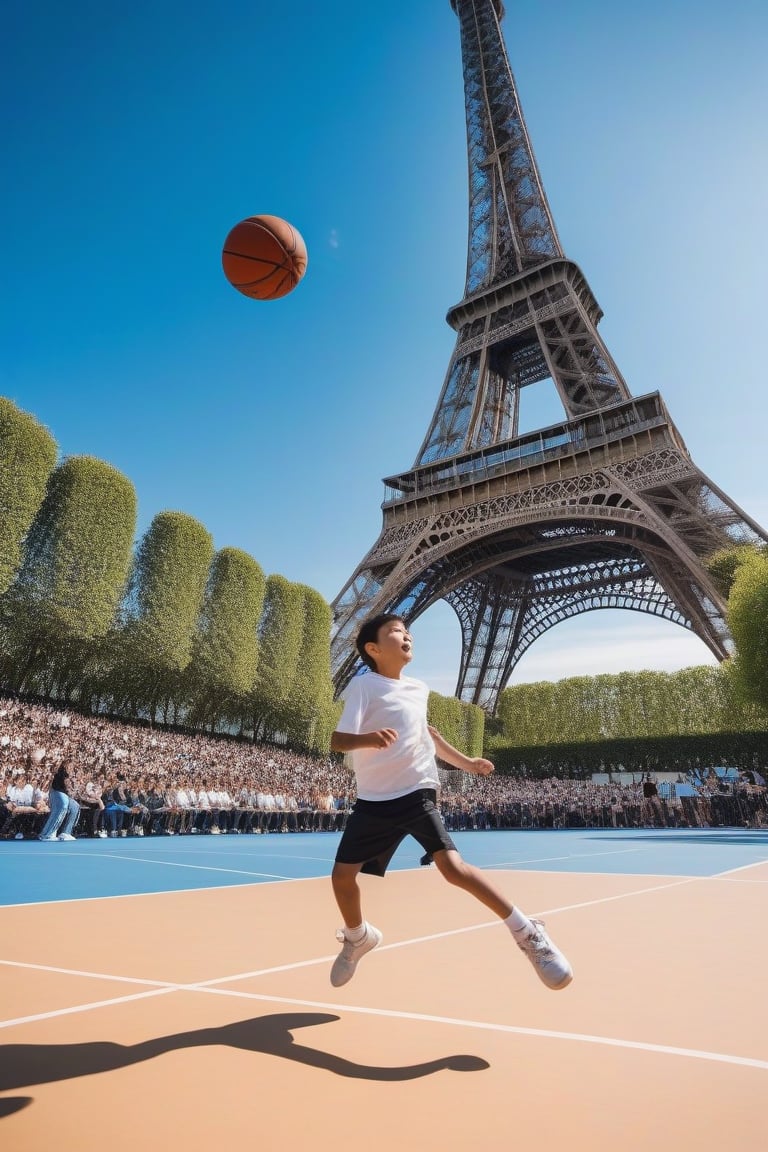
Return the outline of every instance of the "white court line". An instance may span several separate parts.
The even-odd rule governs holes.
[[[526,858],[506,862],[486,864],[482,865],[483,869],[512,867],[516,867],[522,864],[557,861],[564,860],[581,859],[590,857],[632,853],[647,851],[647,849],[633,848],[621,850],[611,850],[602,852],[584,853],[542,858]]]
[[[99,1008],[176,992],[196,992],[234,996],[266,1002],[318,1007],[332,1010],[450,1025],[551,1039],[559,1039],[646,1051],[767,1069],[768,1063],[748,1058],[604,1037],[470,1021],[427,1015],[283,998],[222,988],[213,986],[257,976],[330,962],[334,956],[320,958],[192,984],[167,984],[157,981],[149,991],[90,1003],[0,1022],[0,1029],[93,1010]],[[612,896],[547,910],[537,915],[549,915],[689,884],[708,877],[690,877],[684,879]],[[381,946],[381,950],[390,950],[498,925],[499,920],[492,921]],[[72,974],[116,981],[139,982],[136,978],[118,977],[72,970]],[[11,961],[2,961],[7,966],[45,968]]]
[[[158,988],[148,991],[71,1007],[9,1020],[0,1021],[0,1029],[78,1013],[127,1002],[149,998],[180,990],[180,986]]]
[[[648,1052],[654,1054],[677,1056],[768,1070],[768,1061],[714,1052],[592,1035],[493,1023],[414,1013],[264,995],[233,990],[200,987],[200,991],[222,995],[295,1006],[311,1007],[328,1011],[367,1015],[499,1032],[540,1038],[579,1042]]]
[[[244,882],[237,884],[209,885],[201,888],[188,888],[143,892],[133,892],[120,894],[65,898],[43,901],[35,901],[6,904],[0,903],[0,913],[19,908],[33,908],[64,904],[139,899],[148,897],[197,895],[202,892],[230,891],[245,888],[253,889],[258,886]],[[329,873],[314,877],[298,877],[284,878],[273,881],[267,879],[261,887],[270,886],[274,883],[307,883],[318,880],[329,881]],[[636,874],[627,874],[635,878]],[[418,869],[409,869],[410,872]]]
[[[330,962],[336,957],[332,954],[311,959],[188,984],[170,984],[160,981],[139,981],[138,979],[100,973],[92,973],[62,968],[47,968],[58,973],[82,976],[91,976],[98,979],[151,984],[155,987],[169,991],[203,989],[214,985],[238,981]],[[639,895],[693,882],[701,878],[695,877],[620,894],[547,910],[533,915],[548,915]],[[381,945],[378,950],[384,951],[432,941],[479,930],[499,926],[499,918],[490,921],[388,944]],[[46,971],[46,966],[17,961],[1,960],[2,964],[9,967],[34,968]]]
[[[77,970],[47,965],[35,964],[27,962],[4,960],[0,960],[0,965],[11,967],[50,972],[72,976],[77,976],[114,982],[121,982],[175,990],[181,986],[177,982],[153,980],[112,975],[89,971]]]
[[[538,917],[573,910],[653,892],[694,882],[702,878],[691,877],[651,887],[546,910],[530,914]],[[336,958],[332,955],[229,976],[196,983],[193,987],[205,988],[215,985],[253,978],[329,962]],[[491,921],[487,921],[468,926],[387,944],[380,945],[376,951],[381,952],[433,941],[453,936],[499,926],[501,922],[498,918]]]
[[[768,859],[764,858],[763,859],[735,868],[729,869],[717,874],[713,874],[711,878],[722,878],[768,863]]]
[[[132,862],[140,862],[162,866],[245,875],[285,881],[295,879],[294,877],[286,877],[281,875],[211,866],[181,863],[151,858],[144,858],[113,853],[104,853],[98,859],[107,859],[126,860]],[[94,859],[93,855],[89,853],[68,852],[67,856],[82,856]]]
[[[711,879],[722,879],[725,883],[730,883],[746,885],[764,885],[768,884],[768,880],[762,880],[744,879],[740,877],[733,877],[724,876],[720,877],[711,877]]]

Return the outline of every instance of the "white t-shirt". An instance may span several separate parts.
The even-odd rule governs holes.
[[[344,708],[337,726],[337,731],[356,734],[390,728],[398,732],[398,737],[389,747],[382,749],[367,748],[354,750],[350,754],[357,782],[357,794],[360,799],[379,801],[394,799],[422,788],[439,788],[434,745],[427,726],[427,706],[429,690],[426,684],[409,676],[394,679],[371,672],[356,677],[350,684],[344,697]]]
[[[7,790],[7,796],[8,800],[18,806],[25,807],[30,807],[33,805],[34,793],[33,785],[28,783],[22,787],[10,786]]]

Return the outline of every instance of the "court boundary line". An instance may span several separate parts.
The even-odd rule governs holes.
[[[161,987],[142,992],[71,1007],[0,1022],[0,1029],[32,1023],[47,1019],[51,1019],[124,1003],[168,994],[183,990],[183,986],[176,987]]]
[[[314,1008],[341,1014],[346,1013],[467,1028],[548,1040],[582,1043],[711,1062],[768,1070],[768,1061],[725,1053],[604,1036],[440,1016],[437,1015],[272,995],[216,986],[222,984],[332,961],[333,955],[236,975],[191,983],[152,981],[137,977],[115,976],[0,959],[2,966],[51,971],[80,977],[135,984],[153,985],[144,991],[0,1022],[0,1029],[23,1025],[174,993],[186,993],[216,995],[261,1002]],[[547,910],[536,915],[551,915],[714,879],[728,878],[727,872],[721,875],[672,879],[667,883]],[[413,945],[498,925],[499,919],[381,946],[382,951]]]
[[[247,882],[239,884],[213,885],[202,888],[187,888],[146,892],[134,892],[95,896],[76,897],[8,904],[0,904],[0,914],[6,909],[45,906],[97,901],[139,898],[149,896],[178,895],[184,893],[210,892],[257,886]],[[237,869],[227,869],[215,866],[188,864],[178,862],[135,857],[105,851],[98,859],[109,858],[197,870],[246,875],[262,879],[261,884],[298,883],[330,879],[326,871],[321,876],[289,877]],[[486,870],[506,868],[518,872],[527,870],[518,868],[518,864],[526,864],[585,858],[594,856],[646,852],[646,848],[629,848],[605,852],[573,854],[560,857],[530,858],[498,864],[491,863],[477,866]],[[760,860],[718,873],[692,877],[686,874],[669,878],[674,880],[726,878],[731,875],[768,863],[767,857]],[[641,873],[568,872],[564,875],[603,875],[619,877],[635,877],[645,875]],[[65,855],[91,858],[93,854],[74,850]],[[392,869],[393,873],[421,871],[419,867]],[[323,863],[333,863],[325,858],[288,857],[298,859],[315,859]],[[693,834],[690,840],[695,841]]]
[[[635,1041],[593,1035],[461,1019],[386,1009],[381,1009],[274,996],[227,989],[206,988],[192,989],[207,993],[296,1006],[311,1007],[337,1013],[349,1012],[355,1014],[376,1016],[515,1034],[537,1038],[570,1041],[649,1052],[655,1054],[672,1055],[768,1070],[768,1060],[666,1045],[658,1045],[651,1042]]]
[[[763,865],[768,863],[768,858],[748,864],[726,870],[716,874],[712,878],[725,878],[737,873],[745,871],[749,869]]]
[[[0,959],[2,966],[56,972],[60,974],[118,982],[150,984],[156,989],[167,991],[187,991],[204,990],[213,986],[332,962],[336,958],[334,953],[325,956],[243,973],[186,983],[173,982],[87,972],[59,967],[34,964],[30,962]],[[378,951],[387,951],[428,942],[483,929],[500,926],[501,920],[496,919],[428,935],[380,945]],[[622,893],[539,912],[532,915],[549,915],[613,901],[695,882],[699,876],[626,893]],[[25,1018],[26,1022],[89,1010],[102,1005],[97,1004],[52,1011]],[[0,1028],[11,1026],[8,1022],[0,1021]]]
[[[195,985],[178,985],[151,989],[147,991],[36,1015],[0,1022],[0,1029],[117,1005],[174,993],[208,994],[268,1003],[315,1008],[340,1014],[345,1013],[424,1023],[436,1024],[517,1035],[538,1039],[582,1043],[718,1063],[768,1070],[768,1061],[755,1058],[641,1041],[548,1029],[540,1029],[517,1025],[511,1025],[387,1009],[285,997]]]
[[[596,856],[602,856],[643,852],[648,850],[640,848],[629,848],[631,849],[612,850],[605,852],[583,853],[561,856],[538,858],[527,858],[517,861],[507,861],[499,863],[485,864],[481,866],[483,870],[494,868],[514,868],[521,864],[548,862],[564,860],[589,858]]]
[[[242,881],[242,883],[213,885],[199,888],[188,888],[143,892],[116,893],[108,895],[76,897],[8,904],[0,904],[0,914],[4,911],[19,908],[41,907],[88,902],[133,899],[139,899],[147,897],[196,894],[258,887],[263,886]],[[293,883],[306,883],[319,880],[329,881],[329,873],[322,876],[288,878],[284,880],[263,880],[263,885]],[[402,871],[416,871],[417,869],[405,869]]]
[[[118,893],[109,895],[74,897],[7,904],[0,904],[0,916],[4,911],[20,908],[31,908],[101,901],[133,899],[141,899],[146,897],[188,895],[268,886],[275,884],[315,882],[321,880],[330,884],[330,872],[319,876],[293,877],[282,880],[266,880],[261,884],[242,883],[214,885],[197,888],[187,888],[142,892]],[[597,876],[620,879],[633,879],[659,877],[675,882],[685,880],[716,879],[720,874],[693,875],[689,874],[669,875],[659,873],[625,872],[593,872],[589,871],[565,872],[558,870],[530,870],[534,875]],[[387,874],[392,875],[411,873],[420,874],[423,870],[422,866],[393,869]],[[488,870],[488,865],[477,865],[482,870]]]
[[[106,852],[98,859],[109,859],[156,865],[206,871],[210,871],[245,875],[259,877],[265,877],[277,881],[293,880],[295,877],[286,877],[281,875],[237,869],[231,869],[210,865],[191,864],[165,860],[156,860],[152,859]],[[71,851],[66,855],[93,859],[93,854]]]

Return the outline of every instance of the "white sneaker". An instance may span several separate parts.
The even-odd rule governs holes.
[[[75,841],[76,837],[70,834],[66,833],[62,833],[58,835],[58,841]]]
[[[380,944],[383,938],[382,932],[366,922],[366,932],[362,939],[356,943],[347,939],[343,929],[339,929],[336,934],[336,939],[343,943],[342,949],[333,964],[330,975],[331,984],[335,987],[343,986],[353,977],[359,960],[368,952],[372,950]]]
[[[557,990],[565,988],[573,979],[572,968],[565,956],[553,943],[544,929],[544,923],[536,919],[531,919],[533,930],[520,939],[516,934],[515,939],[518,946],[526,955],[531,962],[542,982],[550,989]]]
[[[46,842],[51,842],[57,840],[57,836],[53,835],[45,836],[39,835],[38,840]]]
[[[99,838],[107,838],[107,834],[106,830],[102,829],[97,832],[98,839]]]
[[[24,836],[22,832],[17,832],[14,837],[15,840],[23,840]]]

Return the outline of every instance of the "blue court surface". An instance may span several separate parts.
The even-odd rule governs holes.
[[[98,840],[85,839],[70,843],[8,842],[0,845],[0,905],[5,906],[293,881],[329,876],[340,834],[330,833],[289,834],[261,836],[200,836]],[[464,832],[452,835],[464,859],[486,869],[666,876],[714,876],[768,860],[768,830],[712,829],[696,830],[669,829]],[[409,839],[399,849],[391,865],[391,871],[419,868],[420,846]]]

